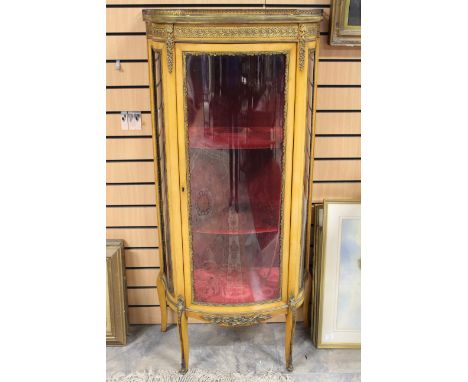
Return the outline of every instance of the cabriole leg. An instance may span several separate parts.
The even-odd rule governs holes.
[[[178,317],[177,321],[179,332],[181,351],[181,367],[180,371],[183,375],[187,372],[188,368],[189,353],[188,330],[188,325],[187,316],[185,310],[185,304],[183,298],[179,296],[177,304],[177,317]]]
[[[286,316],[286,322],[285,345],[285,353],[286,367],[288,371],[293,371],[292,356],[292,348],[294,336],[296,320],[296,308],[297,310],[296,303],[294,297],[290,297],[289,304],[288,312]]]
[[[159,299],[161,315],[161,332],[165,332],[167,328],[167,310],[166,291],[164,283],[161,278],[161,273],[160,273],[157,278],[157,290]]]

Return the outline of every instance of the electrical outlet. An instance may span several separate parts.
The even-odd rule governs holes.
[[[128,116],[129,130],[140,130],[142,129],[141,118],[141,112],[128,112]]]
[[[121,123],[121,130],[129,130],[128,116],[127,112],[122,112],[120,113]]]

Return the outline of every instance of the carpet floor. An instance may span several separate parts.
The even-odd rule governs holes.
[[[190,353],[189,358],[189,370],[196,369],[220,373],[237,373],[245,376],[252,375],[260,376],[268,372],[276,372],[290,377],[293,382],[360,382],[360,349],[316,349],[310,339],[309,331],[299,322],[296,327],[293,350],[294,371],[290,373],[286,371],[284,360],[284,343],[285,325],[281,323],[271,323],[251,327],[223,328],[208,324],[189,324]],[[176,325],[170,325],[166,333],[160,333],[160,325],[131,325],[127,345],[123,347],[107,347],[107,378],[114,376],[124,377],[132,373],[154,370],[165,370],[177,373],[180,366],[180,353],[178,331]],[[161,382],[157,378],[147,382]],[[135,379],[128,381],[143,382]]]
[[[291,377],[278,372],[271,371],[260,374],[251,373],[247,374],[236,373],[232,373],[224,371],[212,371],[196,369],[190,369],[187,373],[182,375],[175,370],[150,370],[142,372],[137,372],[126,375],[122,373],[116,373],[108,378],[106,382],[201,382],[199,381],[208,382],[291,382],[295,381]]]

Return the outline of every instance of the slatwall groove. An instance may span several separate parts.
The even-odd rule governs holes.
[[[106,32],[106,36],[146,36],[146,32]]]
[[[121,63],[148,63],[148,60],[146,59],[118,59],[120,60],[112,59],[106,59],[106,64],[113,63],[115,64],[118,60]]]
[[[145,185],[133,184],[131,185],[106,185],[106,207],[113,208],[120,206],[135,206],[139,205],[142,207],[154,207],[156,203],[155,185]]]
[[[323,183],[321,184],[313,183],[312,190],[312,203],[321,203],[325,199],[360,199],[361,195],[361,187],[360,183]]]
[[[349,62],[345,61],[331,62],[320,60],[318,64],[318,84],[321,88],[325,85],[331,86],[333,85],[340,86],[349,85],[360,86],[361,82],[361,62]]]
[[[328,36],[320,36],[320,44],[319,61],[322,59],[356,59],[361,58],[361,48],[351,47],[332,46],[328,44]]]
[[[115,85],[111,86],[106,86],[106,90],[121,89],[149,89],[149,85]]]
[[[315,156],[314,161],[330,161],[334,160],[338,161],[353,160],[361,160],[361,157],[316,157]]]
[[[145,0],[106,0],[106,7],[110,8],[117,7],[123,7],[127,8],[136,7],[158,7],[162,8],[171,7],[196,8],[224,6],[225,7],[229,6],[234,7],[237,5],[244,7],[257,7],[264,4],[264,0],[236,0],[236,4],[232,4],[228,1],[217,1],[209,2],[201,0],[191,0],[188,4],[188,0],[162,0],[157,3],[152,3]]]
[[[338,62],[342,63],[347,62],[361,62],[361,59],[359,58],[319,58],[318,62]]]
[[[306,7],[314,7],[312,6],[321,7],[330,7],[330,0],[305,0],[298,2],[283,0],[265,0],[265,4],[269,6],[278,6],[299,7],[301,6]]]
[[[155,161],[152,159],[106,159],[106,163],[151,163]]]
[[[145,28],[140,11],[145,8],[178,6],[184,2],[179,0],[163,0],[156,4],[141,0],[107,0],[106,55],[106,197],[106,237],[110,239],[123,239],[125,247],[125,262],[128,283],[129,319],[130,324],[151,324],[160,323],[160,311],[156,285],[156,279],[159,268],[158,218],[156,214],[155,186],[152,133]],[[322,8],[324,12],[324,20],[320,27],[321,50],[318,60],[318,88],[316,123],[316,146],[313,173],[313,203],[323,202],[323,198],[360,199],[361,164],[360,157],[360,99],[361,69],[360,48],[333,47],[328,45],[328,23],[330,2],[326,0],[304,0],[300,6]],[[137,131],[120,130],[120,111],[142,111],[142,129]],[[282,0],[267,0],[267,6],[284,7],[295,7],[298,5]],[[242,0],[235,2],[243,6],[263,6],[263,0],[250,1]],[[195,0],[188,7],[214,6],[201,0]],[[273,317],[272,322],[284,322],[284,316]],[[175,314],[169,311],[169,322],[175,323]],[[120,60],[121,70],[115,70],[115,61]],[[199,323],[191,318],[190,322]]]
[[[335,158],[346,157],[350,158],[355,157],[360,157],[360,144],[361,140],[360,137],[328,137],[324,138],[320,137],[316,137],[315,140],[314,156],[318,158]]]
[[[360,181],[361,177],[361,160],[315,160],[313,164],[313,179],[314,183],[331,181],[335,182],[340,181]]]
[[[123,111],[126,111],[124,110],[118,110],[114,111],[106,111],[106,114],[113,115],[119,114]],[[151,111],[149,110],[143,110],[142,109],[141,114],[151,114]]]
[[[145,162],[141,163],[135,162],[112,162],[110,163],[106,163],[106,183],[149,183],[154,184],[155,180],[154,171],[154,162]]]
[[[319,113],[334,113],[332,114],[339,113],[361,113],[361,110],[359,109],[349,109],[351,110],[343,109],[317,109],[316,112]]]
[[[157,277],[159,273],[159,269],[126,269],[127,283],[128,286],[155,286]]]
[[[148,88],[127,88],[123,89],[106,89],[106,110],[109,111],[133,111],[150,110],[150,94]]]
[[[159,227],[157,226],[153,226],[149,225],[141,226],[136,225],[126,226],[121,226],[116,225],[112,226],[106,226],[106,229],[124,229],[139,228],[143,229],[148,228],[148,229],[153,228],[157,229]]]
[[[156,204],[109,204],[105,206],[108,208],[126,208],[141,207],[145,208],[146,207],[156,207]]]
[[[128,304],[128,308],[140,308],[155,307],[159,307],[160,305],[153,304],[147,305],[143,304],[139,305],[134,305]]]
[[[129,324],[160,324],[161,318],[160,309],[155,307],[151,308],[145,307],[136,308],[138,307],[129,307],[128,310],[128,316]],[[168,315],[167,320],[170,325],[176,323],[176,319],[175,315],[172,310],[168,309]]]
[[[360,109],[361,105],[360,101],[361,95],[361,88],[327,88],[319,87],[317,91],[317,109],[320,110],[356,110]]]
[[[105,184],[107,185],[105,186],[123,186],[140,185],[155,185],[155,182],[110,182]]]
[[[329,88],[333,89],[348,88],[361,88],[361,85],[346,84],[342,85],[338,84],[328,84],[320,85],[320,83],[317,87],[320,89],[321,88]]]
[[[106,139],[106,160],[142,160],[144,159],[149,160],[153,160],[153,144],[151,138],[141,138],[137,139]]]
[[[106,114],[111,115],[120,115],[121,112],[126,110],[122,110],[120,111],[106,111]],[[143,114],[149,114],[150,116],[151,112],[150,110],[145,110],[140,112]]]
[[[120,70],[115,70],[115,63],[106,63],[106,86],[134,86],[149,85],[149,79],[148,66],[147,62],[120,62]]]
[[[314,180],[313,183],[319,184],[334,183],[361,183],[361,180]]]
[[[131,286],[127,286],[127,290],[130,289],[157,289],[157,287],[155,286],[141,286],[137,287]]]
[[[130,250],[135,250],[152,249],[159,249],[159,247],[154,247],[151,246],[147,247],[124,247],[127,251],[127,249]]]
[[[147,268],[160,267],[159,256],[159,249],[153,248],[149,249],[145,248],[125,248],[125,265],[127,269],[138,268]]]
[[[334,134],[315,134],[316,137],[361,137],[361,134],[345,134],[338,133]]]
[[[106,229],[106,239],[123,239],[125,247],[159,247],[158,231],[157,227],[140,227],[118,228],[110,228],[110,227]]]
[[[138,251],[145,250],[157,250],[160,248],[157,246],[136,246],[138,247],[132,246],[124,246],[124,248],[127,252],[128,249],[131,253],[134,250],[140,252]],[[155,265],[153,266],[159,267],[159,265]]]
[[[146,41],[146,36],[106,36],[106,59],[109,60],[134,59],[143,59],[147,60]]]
[[[144,7],[158,7],[162,8],[171,7],[196,8],[211,7],[254,7],[258,8],[263,6],[267,7],[295,7],[299,8],[303,7],[312,8],[330,8],[330,0],[306,0],[296,3],[292,3],[287,1],[275,0],[236,0],[234,4],[230,0],[224,1],[191,0],[189,3],[187,0],[162,0],[157,3],[153,3],[143,0],[106,0],[106,8],[121,8]]]
[[[138,207],[124,208],[120,207],[118,208],[106,208],[106,221],[107,227],[120,226],[131,226],[150,227],[154,227],[158,225],[157,218],[156,207]]]
[[[122,136],[118,135],[116,136],[106,136],[106,139],[137,139],[148,138],[152,138],[152,135],[132,135]]]

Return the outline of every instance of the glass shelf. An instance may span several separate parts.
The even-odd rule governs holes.
[[[252,217],[251,212],[246,212],[242,211],[238,213],[234,211],[230,214],[227,212],[223,213],[219,216],[211,219],[197,226],[192,230],[197,233],[210,234],[233,235],[246,235],[254,233],[262,234],[263,233],[278,233],[278,223],[274,224],[262,221],[265,218],[266,214],[262,215],[257,219],[261,221],[255,224],[255,217]],[[238,222],[235,227],[229,227],[229,218],[235,214]]]
[[[206,128],[193,126],[189,128],[190,140],[190,148],[205,149],[269,149],[281,147],[283,137],[281,128],[258,127],[256,128],[246,127],[234,128],[220,127]]]

